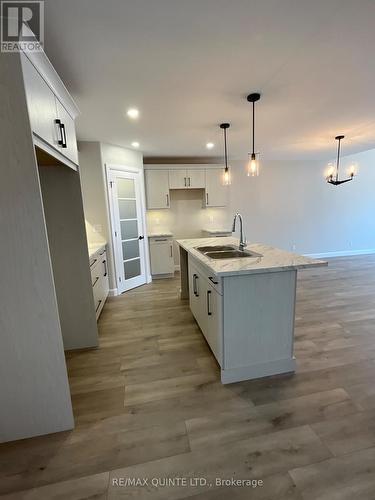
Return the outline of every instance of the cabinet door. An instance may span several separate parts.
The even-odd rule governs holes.
[[[206,207],[222,207],[227,205],[227,199],[228,191],[227,186],[223,185],[222,181],[223,169],[213,168],[215,169],[206,169]]]
[[[208,343],[218,362],[222,367],[222,330],[223,326],[222,309],[222,297],[209,282],[205,282],[206,308],[207,319],[206,324],[206,331],[205,336]]]
[[[59,145],[58,148],[61,153],[72,161],[76,164],[78,164],[78,156],[76,135],[75,124],[74,119],[72,118],[57,98],[56,100],[57,114],[59,119],[61,123],[59,133],[62,134],[63,145]]]
[[[202,276],[194,266],[189,262],[189,299],[190,307],[191,311],[203,333],[205,332],[206,328],[206,316],[204,308],[204,281]]]
[[[146,197],[147,205],[147,209],[153,209],[170,208],[169,185],[169,174],[168,170],[145,170]]]
[[[188,184],[187,173],[186,169],[171,169],[169,172],[169,185],[170,189],[184,189],[188,187]]]
[[[203,169],[188,169],[186,173],[187,179],[188,188],[205,188],[205,170]]]
[[[57,138],[58,128],[56,124],[57,115],[55,95],[47,84],[37,71],[33,65],[25,55],[21,54],[23,72],[27,102],[32,132],[49,144],[56,148],[58,147]]]
[[[152,238],[150,241],[151,272],[153,276],[157,275],[170,274],[174,274],[173,244],[173,240],[168,238]]]

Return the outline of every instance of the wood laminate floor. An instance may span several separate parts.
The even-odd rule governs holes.
[[[330,260],[328,268],[300,272],[298,281],[295,354],[298,362],[297,374],[222,386],[219,380],[219,370],[185,302],[178,298],[179,279],[158,281],[107,301],[99,323],[101,347],[97,350],[67,354],[67,361],[76,425],[73,431],[0,445],[0,499],[115,499],[124,498],[177,499],[189,497],[195,499],[330,500],[375,499],[375,255]],[[222,486],[216,479],[232,479],[263,480],[263,486]],[[148,480],[148,484],[123,486],[127,478]],[[166,478],[174,478],[175,486],[162,486]],[[196,477],[204,478],[200,484]]]

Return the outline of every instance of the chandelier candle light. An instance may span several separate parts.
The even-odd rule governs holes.
[[[255,149],[255,104],[261,97],[260,93],[252,93],[247,96],[247,101],[252,103],[252,152],[249,156],[247,167],[247,176],[251,176],[254,177],[259,175],[259,161],[256,156]]]
[[[352,166],[349,172],[349,177],[345,179],[341,180],[339,180],[339,171],[340,155],[340,151],[341,141],[346,136],[342,135],[339,135],[334,138],[338,141],[337,161],[336,164],[336,173],[334,176],[333,168],[332,166],[330,170],[331,170],[326,178],[327,182],[330,184],[337,186],[347,182],[353,180],[355,174],[355,170],[354,166]]]
[[[228,123],[223,123],[219,125],[222,130],[223,128],[224,134],[224,149],[225,167],[223,175],[223,185],[230,185],[231,183],[231,177],[228,165],[227,143],[227,133],[226,135],[227,130],[230,126],[230,124]]]

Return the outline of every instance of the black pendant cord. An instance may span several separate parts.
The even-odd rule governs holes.
[[[339,170],[340,152],[341,138],[338,138],[338,151],[337,156],[336,173],[336,181],[338,181],[339,177]]]
[[[227,144],[227,130],[230,126],[230,124],[228,123],[222,123],[221,125],[220,123],[220,128],[223,129],[224,133],[224,147],[225,165],[225,172],[228,172],[229,169],[228,164]]]
[[[252,123],[253,127],[252,134],[252,142],[253,146],[252,151],[252,157],[254,160],[255,154],[255,102],[253,102],[253,114]]]
[[[227,137],[226,128],[224,128],[224,145],[225,163],[225,171],[228,171],[227,152]]]

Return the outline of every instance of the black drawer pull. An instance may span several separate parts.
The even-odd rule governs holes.
[[[97,312],[102,302],[102,300],[99,300],[98,304],[96,308],[95,312]]]
[[[104,267],[104,277],[108,276],[107,275],[107,265],[106,260],[103,261]]]
[[[207,291],[207,313],[209,317],[210,315],[211,317],[212,313],[210,309],[210,299],[211,291]]]
[[[94,260],[90,265],[91,268],[97,261],[97,259],[94,259]]]
[[[219,284],[217,280],[216,282],[212,277],[209,277],[209,279],[212,283],[216,285]]]
[[[94,287],[97,282],[98,282],[99,278],[100,277],[96,277],[96,278],[92,286]]]

